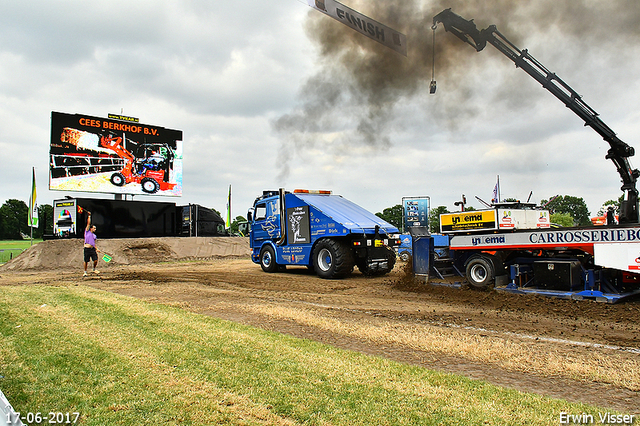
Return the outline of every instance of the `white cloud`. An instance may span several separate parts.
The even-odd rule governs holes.
[[[583,196],[594,214],[602,202],[620,196],[620,180],[612,163],[604,158],[608,144],[543,88],[491,47],[480,53],[463,44],[451,44],[440,54],[453,56],[465,66],[451,75],[437,69],[437,95],[430,96],[423,83],[387,110],[377,112],[386,120],[379,129],[376,115],[368,123],[375,132],[384,131],[385,147],[369,143],[356,128],[357,117],[367,113],[365,99],[352,93],[350,102],[307,125],[316,133],[298,134],[301,143],[288,152],[286,138],[271,127],[276,119],[300,111],[302,88],[323,66],[317,47],[306,32],[312,20],[329,19],[298,1],[275,2],[145,1],[132,2],[99,0],[90,2],[4,1],[0,6],[0,203],[9,198],[28,199],[31,167],[37,167],[39,202],[48,203],[67,194],[47,190],[48,153],[51,111],[103,116],[112,112],[139,117],[143,123],[184,130],[184,187],[182,199],[170,199],[180,204],[197,203],[224,210],[228,185],[233,184],[234,214],[244,214],[256,196],[266,189],[307,187],[332,190],[375,212],[399,203],[405,195],[429,195],[433,205],[445,205],[452,209],[463,193],[478,208],[474,195],[487,200],[499,174],[504,196],[526,199],[531,190],[533,202],[556,194]],[[628,144],[635,146],[640,130],[638,40],[625,38],[624,52],[614,30],[610,30],[605,48],[587,45],[557,26],[538,33],[531,22],[526,36],[517,38],[532,54],[571,85]],[[317,78],[313,89],[324,91],[337,90]],[[425,0],[424,14],[436,13]],[[430,64],[424,64],[425,81],[430,75]],[[604,24],[589,21],[579,23],[586,27]],[[453,37],[440,29],[438,38]],[[400,67],[405,59],[399,56],[394,59]],[[477,22],[493,22],[490,15]]]

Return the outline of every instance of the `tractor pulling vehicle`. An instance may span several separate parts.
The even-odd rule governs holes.
[[[539,294],[569,298],[594,298],[599,301],[615,302],[625,297],[640,293],[640,232],[636,182],[640,172],[629,165],[628,158],[634,155],[634,149],[618,138],[612,131],[569,85],[548,70],[525,50],[521,50],[508,40],[492,25],[483,30],[478,30],[472,20],[466,20],[447,8],[433,18],[434,41],[437,24],[442,23],[445,29],[480,52],[489,43],[543,86],[608,142],[610,147],[605,158],[612,160],[621,178],[624,195],[620,208],[618,224],[610,223],[605,227],[550,228],[548,211],[535,209],[534,205],[520,204],[494,204],[490,210],[455,213],[441,216],[441,232],[449,236],[449,255],[444,263],[451,267],[457,275],[464,275],[472,286],[479,288],[495,287],[507,291]],[[416,275],[442,274],[438,271],[443,262],[435,258],[433,244],[417,251],[415,242],[419,235],[414,239],[414,265],[429,264],[426,274],[416,271]],[[431,81],[431,93],[435,93],[435,80]],[[503,223],[503,218],[512,220]]]
[[[100,145],[112,151],[117,155],[124,160],[124,167],[119,171],[112,174],[109,181],[114,185],[120,187],[132,182],[139,183],[143,192],[150,194],[154,194],[160,190],[172,190],[177,184],[168,182],[173,156],[171,148],[166,144],[142,144],[139,148],[139,155],[135,156],[123,146],[123,138],[112,135],[100,137]]]
[[[364,275],[383,275],[392,270],[397,259],[393,247],[400,245],[397,228],[352,202],[328,191],[295,190],[292,194],[281,189],[277,191],[264,191],[262,196],[258,197],[248,213],[250,247],[252,251],[252,262],[260,264],[263,270],[269,273],[284,270],[289,265],[306,266],[322,278],[333,279],[341,278],[351,273],[356,265]]]

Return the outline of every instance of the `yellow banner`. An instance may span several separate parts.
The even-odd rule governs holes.
[[[467,230],[488,229],[496,229],[496,214],[495,210],[485,210],[481,211],[473,211],[442,214],[440,217],[441,227],[441,232],[463,231]]]

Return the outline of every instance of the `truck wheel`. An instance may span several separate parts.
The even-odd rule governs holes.
[[[485,289],[495,280],[495,273],[493,263],[489,257],[480,255],[478,255],[470,258],[466,266],[466,277],[470,284],[472,286],[479,289]]]
[[[334,279],[341,278],[352,272],[354,265],[353,254],[345,245],[337,241],[329,239],[318,241],[313,253],[313,261],[314,269],[319,277],[329,279]]]
[[[405,262],[409,260],[411,256],[408,251],[403,251],[399,253],[399,258],[403,261]]]
[[[125,184],[126,180],[125,176],[121,173],[120,172],[116,172],[111,176],[110,181],[113,185],[121,187]]]
[[[276,262],[276,258],[274,250],[271,246],[267,245],[267,246],[263,247],[260,253],[260,264],[264,272],[271,273],[278,271],[278,266]]]
[[[141,186],[143,191],[151,194],[156,193],[159,189],[159,185],[157,181],[153,179],[149,178],[143,178],[141,182]]]
[[[396,254],[394,250],[390,248],[388,248],[388,254],[387,252],[388,260],[388,268],[387,273],[392,271],[395,265],[397,258]]]

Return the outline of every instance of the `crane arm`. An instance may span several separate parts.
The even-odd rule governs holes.
[[[636,187],[636,181],[640,175],[640,171],[631,168],[628,158],[634,155],[635,149],[618,138],[613,130],[609,127],[598,117],[598,113],[583,101],[580,95],[554,73],[547,69],[524,49],[520,50],[497,30],[496,26],[492,25],[482,30],[478,30],[473,20],[467,20],[456,14],[449,9],[445,9],[433,18],[433,30],[441,22],[446,31],[450,32],[463,41],[471,45],[479,52],[489,43],[515,63],[516,67],[520,68],[537,81],[584,121],[586,126],[592,127],[610,146],[605,158],[612,160],[620,176],[623,183],[622,189],[626,196],[621,205],[620,212],[620,223],[639,223],[638,208],[638,191]]]

